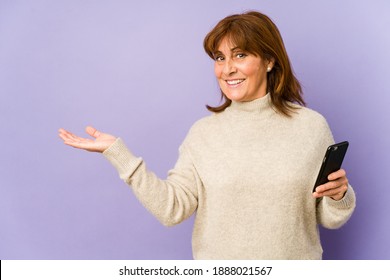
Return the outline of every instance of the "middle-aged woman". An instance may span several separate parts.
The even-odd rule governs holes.
[[[60,135],[65,144],[89,151],[102,152],[118,171],[122,179],[131,186],[134,193],[147,209],[166,226],[178,224],[196,212],[192,243],[194,259],[322,259],[322,251],[318,225],[333,229],[341,226],[349,219],[355,207],[355,194],[347,179],[345,171],[341,169],[329,175],[329,182],[320,186],[312,194],[312,189],[326,148],[335,141],[325,119],[318,113],[305,107],[300,84],[294,75],[279,31],[268,16],[255,11],[233,15],[223,18],[206,37],[204,41],[205,52],[215,61],[215,73],[225,102],[220,107],[207,107],[214,113],[194,123],[180,148],[177,162],[164,181],[147,169],[144,160],[132,154],[121,139],[99,131],[92,127],[87,127],[86,132],[95,139],[84,139],[60,128]]]

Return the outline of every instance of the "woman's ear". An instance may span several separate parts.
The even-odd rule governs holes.
[[[272,68],[274,67],[275,63],[275,58],[271,57],[270,61],[269,59],[268,62],[268,66]]]
[[[275,60],[273,57],[266,61],[267,72],[270,72],[274,66],[275,62]]]

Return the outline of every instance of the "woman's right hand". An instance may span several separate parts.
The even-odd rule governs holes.
[[[116,137],[99,131],[91,126],[86,126],[86,133],[93,137],[94,139],[83,138],[75,135],[72,133],[63,129],[59,129],[59,136],[64,142],[64,144],[77,148],[92,152],[104,152],[110,145],[114,143],[117,138]]]

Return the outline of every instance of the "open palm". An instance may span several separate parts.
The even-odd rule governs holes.
[[[104,152],[116,139],[116,137],[99,131],[93,127],[87,125],[86,130],[87,133],[95,139],[82,138],[64,129],[59,129],[59,136],[64,142],[64,144],[77,148],[92,152]]]

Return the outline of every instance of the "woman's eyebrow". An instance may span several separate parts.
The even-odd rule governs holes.
[[[231,52],[238,51],[236,50],[241,51],[243,50],[241,48],[237,46],[238,47],[234,47],[230,49]],[[219,50],[215,50],[217,51],[213,52],[213,54],[223,54],[223,52]]]
[[[231,50],[232,52],[237,51],[243,51],[240,47],[236,46],[237,47],[231,48]]]

